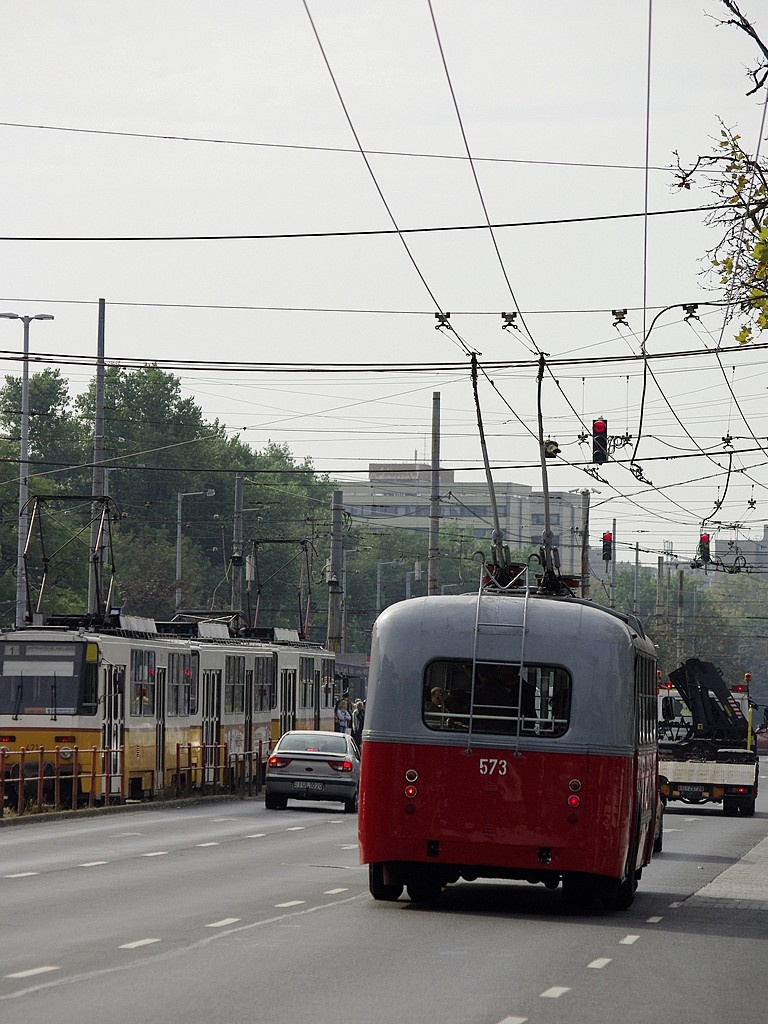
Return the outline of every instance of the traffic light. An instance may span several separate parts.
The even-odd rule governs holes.
[[[604,532],[602,535],[602,557],[604,561],[609,562],[612,560],[612,532]]]
[[[700,536],[699,553],[702,563],[708,563],[711,561],[710,546],[710,535],[707,533],[701,533]]]
[[[593,443],[593,453],[592,462],[600,464],[605,463],[608,458],[608,425],[606,420],[602,416],[600,418],[593,420],[593,431],[592,435]]]

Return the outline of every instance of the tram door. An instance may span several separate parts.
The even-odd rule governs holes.
[[[221,691],[222,675],[221,670],[211,671],[203,671],[202,706],[202,733],[203,753],[202,760],[203,770],[202,781],[203,785],[212,785],[215,781],[215,772],[218,754],[218,745],[220,738],[220,723]]]
[[[120,750],[124,742],[125,717],[124,710],[124,692],[126,672],[125,666],[109,665],[104,670],[104,715],[102,729],[102,748],[109,751],[109,765],[110,783],[110,797],[120,795],[122,780],[120,774]]]
[[[165,699],[166,667],[156,667],[155,678],[155,788],[156,792],[165,788]]]
[[[243,752],[244,766],[244,781],[246,785],[251,782],[253,761],[253,724],[254,676],[253,669],[248,669],[245,674],[245,689],[244,748]]]
[[[280,735],[294,728],[296,723],[296,699],[297,677],[296,669],[282,669],[280,673]]]

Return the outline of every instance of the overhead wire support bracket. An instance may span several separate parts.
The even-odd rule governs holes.
[[[442,327],[446,327],[450,326],[449,321],[451,314],[450,312],[439,312],[434,314],[435,318],[438,322],[435,326],[435,329],[439,330]]]

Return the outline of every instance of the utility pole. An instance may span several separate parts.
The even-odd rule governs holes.
[[[341,654],[341,617],[342,595],[341,577],[343,569],[342,564],[342,535],[343,491],[333,491],[332,518],[331,556],[328,579],[328,615],[327,648],[337,654]]]
[[[440,392],[433,392],[432,427],[431,491],[430,496],[429,540],[428,563],[428,595],[436,595],[440,593],[439,573],[440,565],[439,532],[440,520]]]
[[[105,299],[100,297],[98,307],[97,348],[94,437],[93,450],[92,496],[105,496],[105,482],[106,474],[104,469],[105,427],[104,407],[105,402]],[[91,507],[90,550],[88,592],[88,611],[90,615],[97,615],[100,611],[103,565],[103,544],[102,523],[109,515],[106,503],[100,506],[95,500]]]
[[[590,587],[589,544],[589,524],[590,502],[590,493],[589,489],[584,489],[582,493],[581,561],[581,596],[585,599],[589,599]]]
[[[231,609],[237,616],[239,626],[242,612],[242,588],[244,559],[243,554],[243,523],[244,479],[243,474],[237,473],[235,477],[234,511],[233,530],[233,542],[231,560],[232,571],[231,594]]]
[[[611,565],[610,607],[615,609],[615,585],[617,552],[616,531],[616,521],[614,517],[612,521],[612,543],[613,547]]]

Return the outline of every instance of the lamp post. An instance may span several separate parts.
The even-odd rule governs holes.
[[[180,610],[182,598],[181,583],[181,553],[182,549],[181,545],[182,535],[182,502],[183,498],[191,496],[203,496],[210,497],[215,495],[215,489],[209,488],[204,491],[177,493],[176,545],[176,573],[175,606],[176,610]]]
[[[14,313],[0,313],[1,318],[22,320],[23,326],[22,396],[21,409],[19,483],[19,525],[17,555],[16,627],[24,627],[26,619],[26,578],[24,557],[28,527],[28,438],[29,416],[29,325],[32,320],[53,320],[54,316],[50,314],[41,314],[25,316]]]

